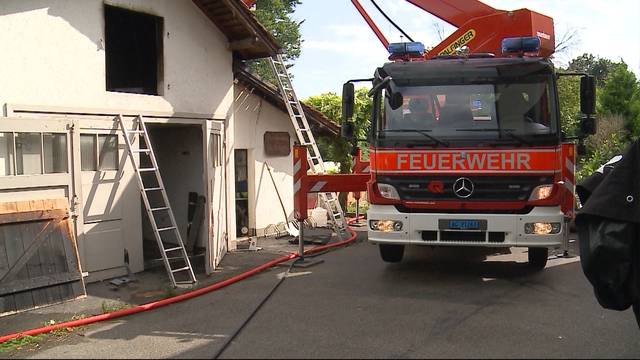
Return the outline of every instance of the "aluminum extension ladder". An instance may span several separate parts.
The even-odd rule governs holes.
[[[320,153],[301,104],[296,95],[282,55],[279,54],[269,59],[273,72],[277,79],[278,85],[291,120],[294,126],[300,144],[307,147],[307,158],[310,168],[314,174],[323,174],[326,172],[325,165]],[[319,195],[321,203],[330,216],[331,224],[338,235],[346,229],[346,224],[343,211],[336,193],[326,192],[321,192]]]
[[[125,125],[123,116],[119,115],[118,120],[120,128],[123,133],[129,157],[134,168],[140,191],[165,267],[173,287],[194,285],[197,281],[172,211],[166,191],[143,117],[139,115],[133,122],[133,129],[128,129]],[[137,149],[132,145],[138,139],[141,134],[145,143],[140,142]],[[144,163],[150,164],[151,167],[142,167],[144,155],[148,158]],[[140,164],[136,163],[134,154],[140,154]],[[176,280],[176,274],[181,274],[181,280]],[[178,263],[172,266],[171,259]],[[172,240],[168,245],[164,244]],[[169,254],[173,255],[170,259]]]

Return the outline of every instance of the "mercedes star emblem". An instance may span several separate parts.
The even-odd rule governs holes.
[[[467,198],[471,196],[474,190],[474,185],[471,180],[465,177],[461,177],[455,181],[453,186],[453,190],[456,196],[460,198]]]

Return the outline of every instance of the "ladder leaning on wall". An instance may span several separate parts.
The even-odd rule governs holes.
[[[194,285],[197,281],[173,213],[159,169],[146,126],[141,114],[133,122],[133,127],[128,129],[121,114],[118,119],[120,129],[123,134],[130,160],[134,168],[140,191],[161,255],[165,267],[173,287]],[[136,162],[134,154],[140,154],[140,163]],[[139,140],[138,148],[134,148],[132,144]],[[139,141],[141,134],[144,144]],[[145,163],[145,168],[141,165]],[[177,276],[181,280],[176,280]]]
[[[279,54],[270,58],[270,63],[275,76],[286,107],[296,132],[299,143],[307,148],[307,159],[309,167],[314,174],[324,174],[326,171],[325,165],[310,127],[301,104],[296,95],[282,55]],[[333,229],[340,235],[342,231],[346,229],[346,224],[343,211],[336,193],[326,192],[320,192],[319,197],[322,205],[328,212]]]

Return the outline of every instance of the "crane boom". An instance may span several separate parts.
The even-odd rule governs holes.
[[[496,9],[476,0],[405,0],[408,2],[458,28],[454,33],[432,48],[425,55],[426,60],[441,55],[450,55],[463,46],[469,47],[470,53],[492,53],[497,56],[502,56],[501,42],[504,38],[513,37],[538,37],[541,41],[539,56],[548,57],[553,54],[555,47],[555,41],[553,19],[549,17],[527,9],[508,11]],[[388,42],[361,4],[359,0],[351,0],[358,11],[386,48],[388,47]]]
[[[499,11],[490,6],[475,0],[441,0],[437,1],[419,0],[406,0],[410,3],[425,11],[430,13],[456,27],[461,27],[467,22],[475,18],[491,15]]]

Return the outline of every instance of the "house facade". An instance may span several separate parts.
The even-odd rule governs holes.
[[[0,202],[64,198],[69,201],[82,267],[89,281],[97,281],[139,271],[158,263],[159,254],[141,199],[134,172],[116,117],[121,115],[129,126],[139,117],[144,118],[182,238],[195,238],[194,255],[208,273],[213,271],[226,251],[234,248],[238,238],[269,233],[268,229],[292,216],[292,173],[291,154],[285,150],[295,142],[295,132],[278,96],[259,89],[270,88],[256,78],[239,80],[236,75],[243,61],[275,55],[279,45],[239,0],[93,0],[73,1],[5,0],[0,7],[0,51],[3,55],[0,68],[0,101],[3,111],[0,121]],[[330,134],[338,134],[335,126],[316,113],[315,126]],[[194,199],[203,199],[203,216],[195,217]],[[280,197],[285,210],[276,210]]]

